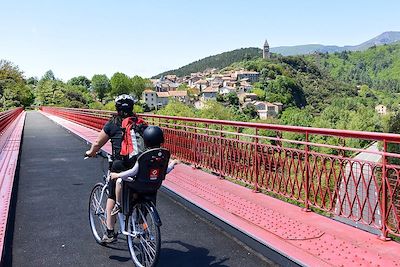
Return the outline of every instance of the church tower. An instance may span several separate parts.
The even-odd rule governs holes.
[[[269,59],[270,57],[269,45],[267,40],[266,39],[263,47],[263,59]]]

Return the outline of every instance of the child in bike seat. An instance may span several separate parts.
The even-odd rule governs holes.
[[[137,161],[133,167],[133,168],[127,170],[119,173],[111,172],[111,179],[117,180],[116,185],[115,191],[116,197],[116,203],[113,210],[112,209],[111,215],[117,214],[120,210],[121,197],[122,185],[122,180],[130,182],[134,181],[134,177],[138,174],[139,168],[139,164]],[[162,131],[160,127],[154,126],[148,126],[143,133],[143,137],[145,145],[147,150],[161,147],[162,143],[164,143],[164,136]],[[177,160],[173,160],[169,162],[166,173],[168,173],[173,170],[175,164],[180,162]]]

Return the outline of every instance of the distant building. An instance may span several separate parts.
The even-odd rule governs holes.
[[[235,71],[234,76],[236,79],[237,80],[239,81],[243,79],[248,79],[246,80],[253,83],[258,81],[259,79],[259,72],[253,71],[248,71],[243,70],[239,71]]]
[[[149,108],[152,109],[156,108],[157,104],[157,94],[154,90],[145,89],[142,95],[143,99]]]
[[[233,87],[225,86],[220,88],[219,89],[219,94],[224,95],[226,95],[230,93],[236,93],[236,89]]]
[[[266,119],[272,117],[276,117],[282,110],[282,103],[274,102],[274,103],[259,101],[253,101],[249,102],[245,102],[243,105],[243,109],[250,106],[254,106],[260,119]]]
[[[252,87],[252,86],[249,82],[245,81],[241,81],[239,87],[239,93],[247,93],[251,91]],[[246,80],[245,78],[244,80]]]
[[[148,89],[143,92],[143,99],[144,101],[150,109],[160,108],[168,104],[168,103],[170,99],[174,99],[181,102],[185,104],[189,104],[189,99],[187,91],[178,91],[160,92],[156,92]]]
[[[386,115],[387,113],[387,107],[383,105],[378,105],[375,107],[375,111],[380,115]]]
[[[206,87],[201,93],[200,100],[204,101],[211,100],[216,100],[216,97],[219,90],[218,88],[210,87]]]
[[[194,86],[200,90],[201,91],[207,87],[208,87],[209,83],[207,80],[201,79],[203,80],[198,80],[198,81],[194,83]]]
[[[269,44],[266,39],[265,42],[263,46],[263,59],[269,59],[270,57],[270,49]]]
[[[169,96],[169,92],[159,92],[155,93],[157,94],[157,108],[160,108],[168,104],[170,95]]]
[[[240,93],[242,94],[238,94],[239,102],[242,104],[246,102],[249,102],[258,100],[258,98],[257,94],[253,93]]]

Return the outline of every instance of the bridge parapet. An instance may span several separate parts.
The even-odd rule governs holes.
[[[22,137],[22,133],[25,115],[22,108],[18,108],[0,113],[0,201],[0,266],[3,253],[5,236],[9,210],[15,172],[17,167],[20,144]]]
[[[140,114],[150,124],[160,125],[164,129],[166,137],[165,145],[176,156],[196,166],[205,168],[228,178],[249,185],[256,191],[262,191],[279,198],[303,206],[305,211],[314,210],[323,213],[327,216],[340,218],[373,232],[379,232],[383,240],[389,235],[400,236],[400,166],[396,164],[400,156],[399,151],[388,153],[388,146],[400,144],[400,135],[394,134],[290,126],[266,124],[164,116]],[[43,111],[71,120],[95,129],[101,129],[113,112],[93,110],[42,107]]]

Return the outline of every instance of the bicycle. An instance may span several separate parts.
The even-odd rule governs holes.
[[[159,257],[161,246],[161,238],[160,227],[162,223],[157,211],[153,202],[157,191],[165,177],[167,165],[170,155],[168,150],[160,148],[145,151],[137,160],[139,164],[139,172],[132,180],[132,182],[123,182],[121,202],[121,210],[118,214],[119,227],[120,227],[119,233],[127,236],[127,242],[132,260],[137,267],[149,267],[156,266]],[[106,221],[107,217],[106,208],[106,204],[108,196],[108,186],[112,161],[111,156],[103,152],[97,154],[108,161],[108,169],[103,171],[103,181],[96,184],[91,191],[89,203],[89,220],[92,233],[97,243],[105,245],[101,239],[102,234],[106,232]]]

